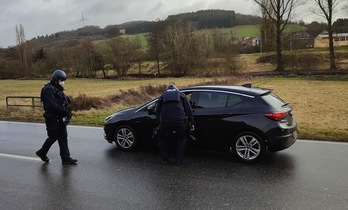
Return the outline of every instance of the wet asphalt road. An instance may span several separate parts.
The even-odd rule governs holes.
[[[148,147],[129,153],[120,151],[113,145],[106,142],[103,138],[103,132],[101,128],[69,126],[69,144],[72,157],[80,160],[77,166],[63,166],[60,161],[58,144],[53,145],[48,155],[51,160],[47,165],[35,156],[35,152],[41,145],[46,137],[44,124],[18,123],[0,121],[0,209],[187,209],[348,209],[348,144],[310,141],[299,140],[291,147],[286,150],[268,155],[262,163],[252,165],[242,164],[229,155],[215,152],[189,151],[186,164],[180,167],[172,165],[164,166],[159,161],[159,152],[156,147]]]

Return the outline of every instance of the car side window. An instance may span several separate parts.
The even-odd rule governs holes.
[[[228,107],[233,106],[241,102],[242,102],[242,100],[241,96],[232,94],[228,94],[228,98],[227,105]]]
[[[223,93],[205,92],[200,92],[198,97],[198,101],[196,107],[199,108],[211,108],[224,107],[226,106],[227,98],[227,97],[223,95],[228,95]]]
[[[234,105],[237,104],[242,101],[241,96],[226,93],[214,92],[200,92],[198,97],[198,101],[196,107],[199,108],[214,108],[229,107]]]

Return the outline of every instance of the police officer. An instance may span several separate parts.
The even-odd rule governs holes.
[[[76,164],[77,160],[71,158],[68,146],[67,136],[67,126],[72,116],[71,111],[71,102],[69,98],[63,92],[64,88],[63,88],[65,81],[67,77],[65,72],[61,70],[56,70],[52,75],[51,81],[45,85],[43,87],[41,91],[41,100],[43,103],[45,112],[44,115],[46,126],[47,133],[48,137],[42,146],[42,148],[35,153],[41,158],[41,160],[45,162],[49,162],[47,155],[50,148],[55,142],[57,139],[60,149],[60,155],[62,160],[62,164]]]
[[[156,114],[159,124],[157,131],[158,141],[162,160],[165,165],[169,164],[169,159],[168,144],[170,140],[175,139],[177,144],[176,157],[176,165],[181,165],[183,161],[186,144],[187,137],[189,128],[192,132],[194,129],[194,121],[191,107],[187,99],[185,94],[181,93],[178,89],[174,84],[169,84],[163,94],[159,99],[156,108]]]

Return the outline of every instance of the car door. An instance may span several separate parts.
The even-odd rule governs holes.
[[[243,105],[243,99],[241,96],[226,92],[222,91],[205,90],[203,91],[198,91],[193,93],[192,100],[192,106],[194,114],[195,122],[195,131],[191,134],[198,139],[194,143],[201,147],[218,148],[225,147],[227,142],[231,137],[231,133],[233,132],[234,124],[233,118],[239,114],[241,109]]]
[[[137,116],[132,123],[135,125],[138,132],[139,138],[140,137],[146,141],[151,141],[153,132],[153,130],[158,124],[156,117],[155,111],[155,107],[157,102],[157,98],[137,110],[136,113]]]

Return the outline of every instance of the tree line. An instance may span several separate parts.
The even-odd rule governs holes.
[[[236,58],[240,52],[240,43],[233,32],[215,29],[211,30],[201,30],[197,34],[197,19],[189,19],[200,17],[203,21],[205,16],[198,12],[191,14],[183,14],[177,18],[171,17],[165,20],[159,20],[154,23],[148,36],[149,48],[143,48],[138,40],[123,38],[118,34],[99,45],[93,44],[91,39],[77,40],[58,48],[45,48],[35,44],[35,40],[26,41],[24,29],[21,25],[16,26],[17,46],[12,48],[2,49],[0,53],[0,79],[24,77],[28,78],[43,77],[50,74],[53,70],[58,68],[66,70],[72,77],[96,77],[100,71],[104,78],[112,76],[121,77],[127,75],[132,67],[137,66],[140,75],[142,72],[142,63],[148,61],[155,63],[156,75],[169,75],[173,76],[200,75],[207,67],[220,68],[223,74],[234,74],[243,64]],[[253,0],[260,6],[262,15],[259,19],[259,24],[263,51],[276,51],[277,68],[274,70],[283,71],[285,62],[282,55],[282,49],[284,49],[284,30],[291,22],[291,13],[299,2],[295,0],[282,1],[278,0]],[[307,26],[314,31],[311,33],[320,33],[319,27],[333,31],[333,23],[321,24],[314,22]],[[235,23],[237,19],[233,17],[234,12],[223,11],[219,17],[229,17],[228,20]],[[57,34],[53,38],[64,36],[69,36],[69,33],[62,32]],[[339,20],[337,24],[340,28],[343,22]],[[91,27],[87,27],[92,31],[97,31]],[[330,69],[336,69],[333,64]],[[336,2],[335,7],[341,2]],[[331,43],[330,45],[330,57],[331,55]],[[213,10],[207,12],[217,12]]]
[[[171,19],[163,21],[157,21],[148,36],[149,48],[143,48],[139,40],[117,36],[107,40],[101,44],[93,44],[91,40],[87,39],[78,42],[77,44],[56,49],[35,48],[31,42],[25,41],[25,36],[23,27],[19,24],[17,33],[18,39],[18,44],[16,48],[10,48],[2,51],[0,58],[0,79],[11,78],[25,77],[29,78],[42,77],[51,73],[53,69],[64,69],[70,75],[74,77],[96,77],[100,71],[103,78],[115,76],[120,77],[126,76],[129,72],[130,68],[138,66],[139,74],[142,74],[142,63],[146,61],[152,62],[156,64],[154,68],[157,76],[165,75],[178,76],[193,75],[195,70],[204,68],[209,58],[223,58],[219,63],[226,66],[229,71],[233,71],[237,68],[234,59],[237,51],[234,33],[224,32],[216,29],[211,32],[205,31],[201,33],[194,33],[196,30],[193,22],[176,19]]]

